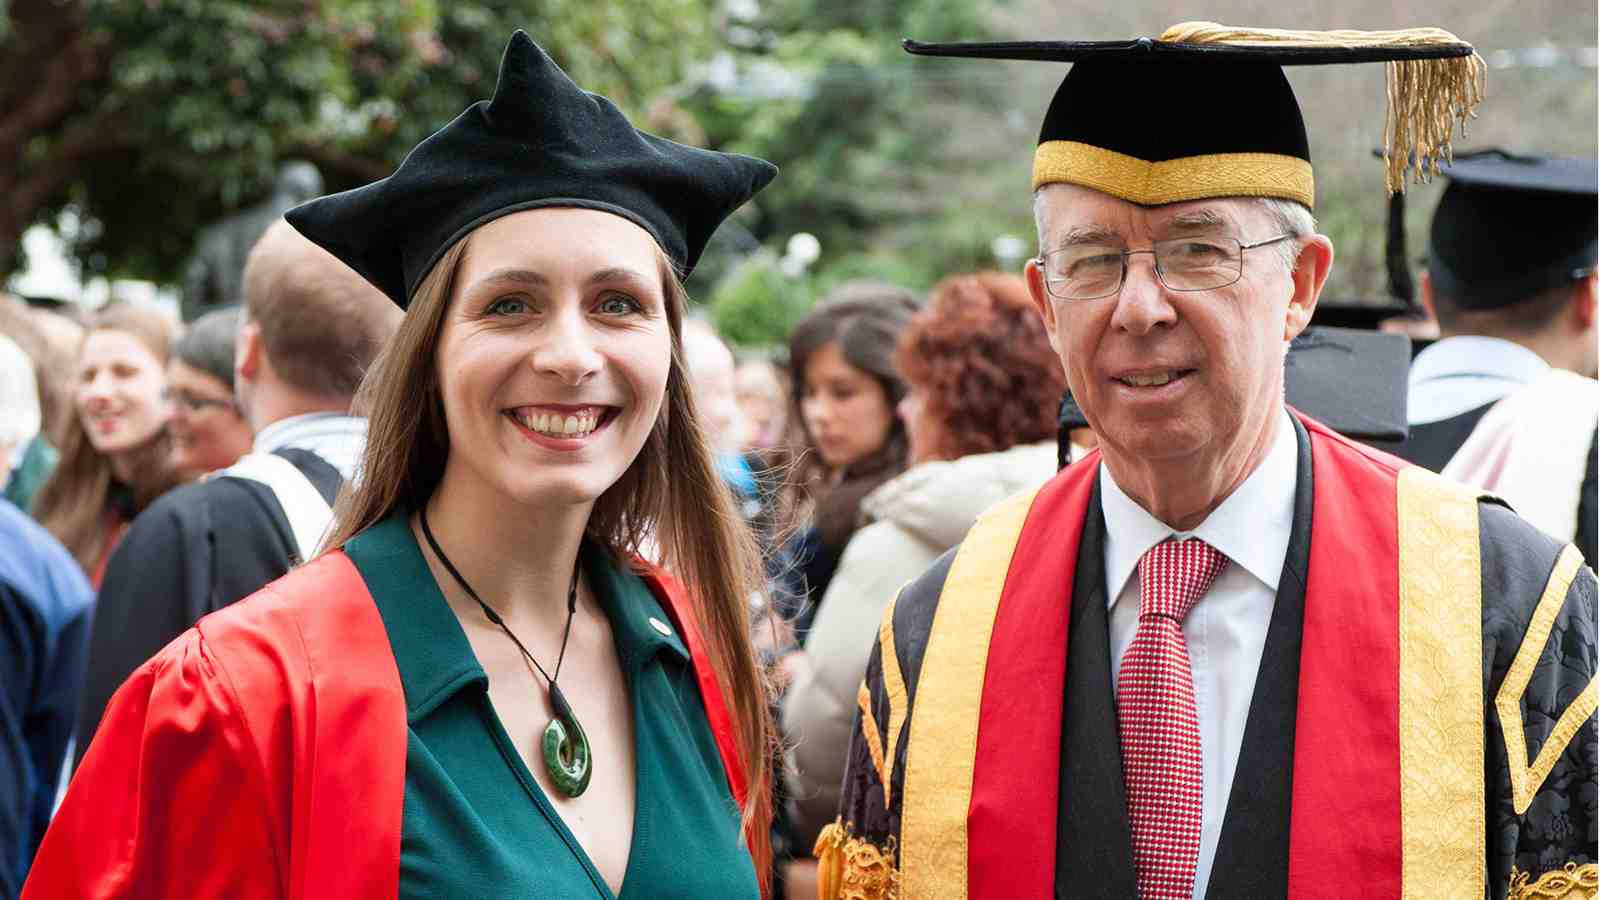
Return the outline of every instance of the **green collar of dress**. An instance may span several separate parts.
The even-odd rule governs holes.
[[[408,513],[397,513],[349,540],[344,550],[362,576],[384,623],[405,692],[408,720],[414,724],[468,685],[487,686],[487,679],[457,619],[444,598],[408,525]],[[611,625],[618,652],[629,675],[658,652],[673,652],[686,664],[690,656],[654,594],[635,573],[617,565],[607,551],[591,540],[585,540],[579,555],[589,581]]]

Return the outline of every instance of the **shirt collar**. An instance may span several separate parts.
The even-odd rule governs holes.
[[[1198,536],[1276,593],[1292,530],[1298,458],[1294,424],[1285,409],[1282,414],[1271,447],[1257,468],[1194,530],[1179,533],[1143,509],[1122,491],[1103,462],[1100,467],[1101,503],[1106,525],[1107,607],[1114,604],[1146,551],[1170,536],[1179,539]]]
[[[346,542],[345,550],[367,584],[385,626],[405,694],[409,722],[418,722],[466,687],[487,688],[487,678],[458,621],[445,600],[410,529],[408,515],[399,512]],[[610,623],[617,649],[630,676],[659,652],[675,654],[687,664],[689,654],[649,588],[636,574],[614,565],[608,552],[587,539],[580,554],[584,569]],[[661,622],[666,633],[652,623]]]
[[[251,447],[254,452],[271,453],[284,448],[304,449],[314,453],[335,467],[346,480],[352,480],[365,443],[367,419],[336,412],[316,412],[288,417],[264,426],[255,436]]]
[[[1519,384],[1529,383],[1545,374],[1551,367],[1534,352],[1514,342],[1485,336],[1463,335],[1437,341],[1421,351],[1412,364],[1408,378],[1411,387],[1436,379],[1468,375],[1501,377]]]

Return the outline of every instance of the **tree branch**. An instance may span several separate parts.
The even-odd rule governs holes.
[[[121,122],[100,116],[91,116],[81,119],[68,128],[49,160],[25,173],[0,169],[0,228],[0,261],[15,258],[15,248],[23,230],[33,223],[39,208],[79,170],[84,161],[98,154],[130,145],[131,140]]]
[[[83,83],[97,79],[104,72],[107,61],[86,35],[80,33],[72,37],[68,44],[52,55],[41,77],[29,79],[30,89],[23,93],[23,100],[0,118],[0,160],[13,161],[19,158],[26,141],[31,136],[48,130],[67,115],[76,100],[78,90]]]

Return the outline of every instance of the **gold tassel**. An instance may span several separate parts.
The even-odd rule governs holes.
[[[818,900],[896,900],[899,895],[899,873],[894,869],[892,837],[890,847],[883,851],[862,838],[851,837],[840,818],[819,833],[813,853],[818,860]]]
[[[1487,65],[1475,51],[1465,56],[1440,59],[1392,61],[1387,64],[1387,108],[1384,141],[1387,189],[1392,194],[1404,192],[1407,172],[1414,170],[1415,181],[1420,184],[1439,172],[1440,161],[1451,161],[1451,137],[1458,123],[1464,135],[1467,123],[1485,96]],[[1268,47],[1341,48],[1345,49],[1468,46],[1450,32],[1435,28],[1418,28],[1384,31],[1333,30],[1310,31],[1230,27],[1209,22],[1188,22],[1171,27],[1158,38],[1163,42]]]

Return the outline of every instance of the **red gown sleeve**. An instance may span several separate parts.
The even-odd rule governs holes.
[[[287,829],[274,817],[263,766],[231,682],[199,631],[191,629],[134,672],[112,698],[93,741],[40,848],[23,891],[23,900],[70,898],[162,900],[166,898],[282,898]]]

